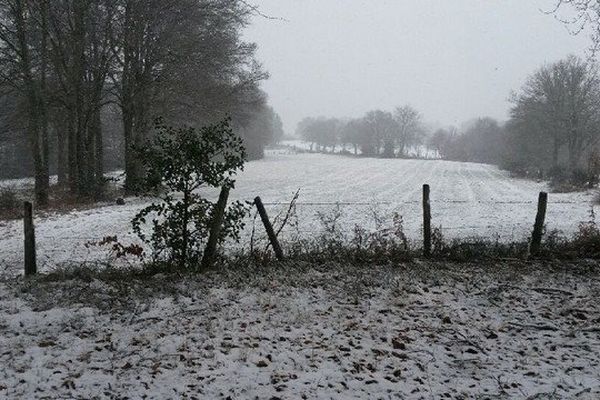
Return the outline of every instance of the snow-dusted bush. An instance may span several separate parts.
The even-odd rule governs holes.
[[[572,240],[564,247],[569,247],[574,256],[596,258],[600,256],[600,227],[597,225],[593,208],[590,208],[590,216],[588,221],[580,223],[578,231],[573,236]]]
[[[246,153],[241,140],[232,130],[229,118],[216,124],[197,129],[191,127],[175,128],[157,122],[157,135],[153,142],[140,149],[140,156],[148,171],[149,179],[160,182],[166,189],[161,196],[161,201],[153,203],[139,212],[133,220],[134,231],[143,241],[151,246],[155,262],[162,259],[184,268],[194,267],[199,264],[209,232],[215,203],[201,196],[198,190],[203,187],[233,187],[235,182],[234,177],[237,172],[243,169]],[[221,241],[228,237],[239,239],[239,232],[243,225],[242,219],[248,209],[241,202],[234,202],[226,209],[220,236]],[[151,235],[147,235],[144,227],[147,223],[151,225]]]

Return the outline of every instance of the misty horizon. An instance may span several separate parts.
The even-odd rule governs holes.
[[[408,103],[420,111],[431,128],[462,125],[465,121],[488,116],[502,121],[508,118],[510,93],[520,88],[527,77],[541,65],[554,62],[570,54],[584,56],[592,43],[586,31],[576,35],[555,17],[544,12],[552,10],[555,3],[551,0],[484,2],[464,0],[449,2],[423,1],[383,2],[369,3],[359,0],[318,2],[314,0],[299,2],[264,0],[257,4],[264,16],[255,16],[245,33],[245,39],[258,43],[257,57],[271,76],[262,86],[269,96],[270,102],[282,118],[286,135],[294,134],[298,122],[305,117],[323,116],[341,118],[358,117],[373,109],[390,109]]]

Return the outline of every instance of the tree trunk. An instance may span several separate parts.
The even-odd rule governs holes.
[[[187,266],[188,262],[188,251],[189,233],[188,229],[189,221],[189,214],[190,200],[191,194],[188,188],[186,187],[183,194],[184,195],[183,200],[182,232],[181,233],[182,245],[180,258],[179,263],[180,268],[183,269]]]
[[[79,180],[78,174],[77,159],[77,139],[75,129],[75,124],[74,117],[72,111],[69,113],[68,124],[68,164],[69,170],[68,174],[69,182],[69,187],[72,193],[77,193],[77,183]]]
[[[103,140],[103,136],[101,120],[101,114],[99,109],[94,112],[93,119],[93,125],[95,129],[95,168],[94,173],[96,181],[96,197],[98,197],[101,193],[105,184],[104,179],[104,161]]]
[[[126,176],[125,181],[125,187],[128,192],[133,193],[139,188],[139,177],[136,165],[134,150],[133,125],[133,120],[128,109],[123,108],[122,111],[124,138],[124,149],[125,171]]]
[[[44,186],[42,187],[46,197],[49,190],[49,182],[50,178],[49,169],[49,136],[47,98],[48,48],[48,29],[47,25],[48,11],[48,0],[41,0],[41,18],[42,30],[40,70],[40,83],[38,104],[40,116],[41,144],[42,172],[40,170],[41,180],[40,184]],[[49,200],[46,198],[46,202]]]
[[[42,163],[40,172],[41,176],[41,180],[40,184],[43,186],[43,190],[46,194],[46,197],[49,190],[49,183],[50,179],[49,166],[49,137],[47,115],[46,116],[45,106],[42,106],[40,112],[41,110],[41,149],[40,147]]]
[[[34,163],[34,188],[36,203],[38,207],[45,207],[48,203],[48,173],[44,169],[44,164],[43,151],[40,145],[40,122],[38,113],[40,110],[40,97],[32,71],[25,21],[25,12],[22,0],[16,0],[14,4],[14,15],[20,59],[20,67],[26,90],[26,94],[28,109],[28,122],[27,133]]]
[[[89,194],[88,186],[87,163],[89,159],[87,152],[87,147],[86,132],[83,131],[81,121],[81,117],[77,116],[78,121],[76,125],[76,132],[75,143],[77,176],[76,189],[76,193],[81,196],[85,196]],[[77,112],[80,113],[81,109]]]
[[[552,163],[553,167],[558,167],[559,146],[559,142],[558,138],[554,137],[553,144]]]
[[[394,156],[394,150],[393,141],[389,140],[386,140],[384,143],[383,157],[388,158],[393,158]]]
[[[406,154],[405,152],[406,146],[405,142],[404,140],[400,140],[398,153],[400,158],[404,158]]]
[[[139,144],[140,123],[139,118],[141,113],[137,109],[140,101],[145,101],[138,92],[144,85],[143,62],[140,58],[140,53],[143,49],[143,45],[140,41],[140,29],[144,29],[144,24],[134,20],[140,13],[138,7],[143,4],[136,2],[126,2],[123,41],[123,68],[121,84],[121,106],[123,123],[125,151],[124,157],[125,161],[125,187],[128,192],[133,193],[138,192],[142,185],[142,169],[136,153],[136,148]]]
[[[126,175],[126,189],[131,192],[137,192],[141,190],[143,185],[144,175],[142,165],[137,154],[137,149],[143,144],[146,137],[146,124],[145,122],[146,116],[141,105],[136,105],[136,110],[126,117],[124,113],[125,137],[125,153]],[[125,125],[126,122],[129,126]]]
[[[77,183],[77,195],[87,197],[91,195],[92,182],[90,175],[90,165],[93,165],[91,157],[93,153],[91,149],[94,140],[89,138],[90,134],[86,120],[86,97],[84,91],[85,69],[85,13],[84,4],[76,2],[74,19],[75,19],[74,25],[75,49],[74,53],[75,63],[71,79],[74,84],[76,125],[76,142],[78,178]]]
[[[67,138],[65,134],[65,127],[64,123],[56,123],[54,127],[57,139],[57,166],[58,184],[61,186],[65,186],[67,183],[67,168],[68,170],[66,151],[67,153]]]
[[[30,112],[29,115],[30,120],[28,126],[28,130],[30,141],[30,145],[33,153],[34,165],[34,188],[36,205],[39,207],[46,207],[48,204],[48,174],[44,168],[44,161],[40,149],[38,118],[35,112]]]
[[[569,155],[569,165],[571,170],[575,170],[579,165],[581,159],[581,155],[583,151],[582,148],[581,142],[577,133],[577,131],[572,131],[568,145]]]
[[[97,187],[97,180],[95,175],[96,161],[96,147],[95,149],[97,131],[98,127],[94,124],[94,115],[95,111],[91,111],[90,120],[86,125],[85,146],[85,190],[84,194],[87,196],[95,196]]]

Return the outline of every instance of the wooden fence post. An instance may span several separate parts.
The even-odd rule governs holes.
[[[35,236],[33,220],[33,204],[30,202],[24,202],[24,260],[25,276],[31,276],[37,274],[36,253]]]
[[[423,187],[423,241],[424,239],[423,248],[423,253],[425,257],[430,257],[431,253],[431,216],[430,193],[430,187],[428,184],[424,184]]]
[[[230,191],[230,186],[223,186],[213,213],[209,235],[208,240],[201,262],[201,269],[205,270],[212,267],[217,248],[218,240],[221,230],[225,211]]]
[[[256,197],[254,201],[263,223],[267,232],[268,237],[276,256],[279,260],[283,260],[284,257],[283,252],[279,244],[278,240],[263,204],[260,197]]]
[[[544,226],[547,207],[547,203],[548,195],[546,192],[540,192],[539,194],[537,211],[534,228],[532,235],[530,247],[530,254],[534,256],[538,254],[540,250],[543,231]]]

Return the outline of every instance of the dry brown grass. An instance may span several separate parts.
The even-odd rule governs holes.
[[[37,208],[36,212],[45,213],[55,213],[62,214],[77,211],[92,209],[98,206],[98,202],[115,202],[124,195],[123,191],[119,186],[109,181],[105,186],[102,193],[95,197],[84,197],[72,194],[66,187],[59,185],[51,185],[49,192],[49,203],[47,207],[41,208]],[[23,218],[23,201],[33,201],[34,195],[32,188],[26,187],[17,189],[13,188],[4,189],[0,189],[0,220],[13,220]]]

